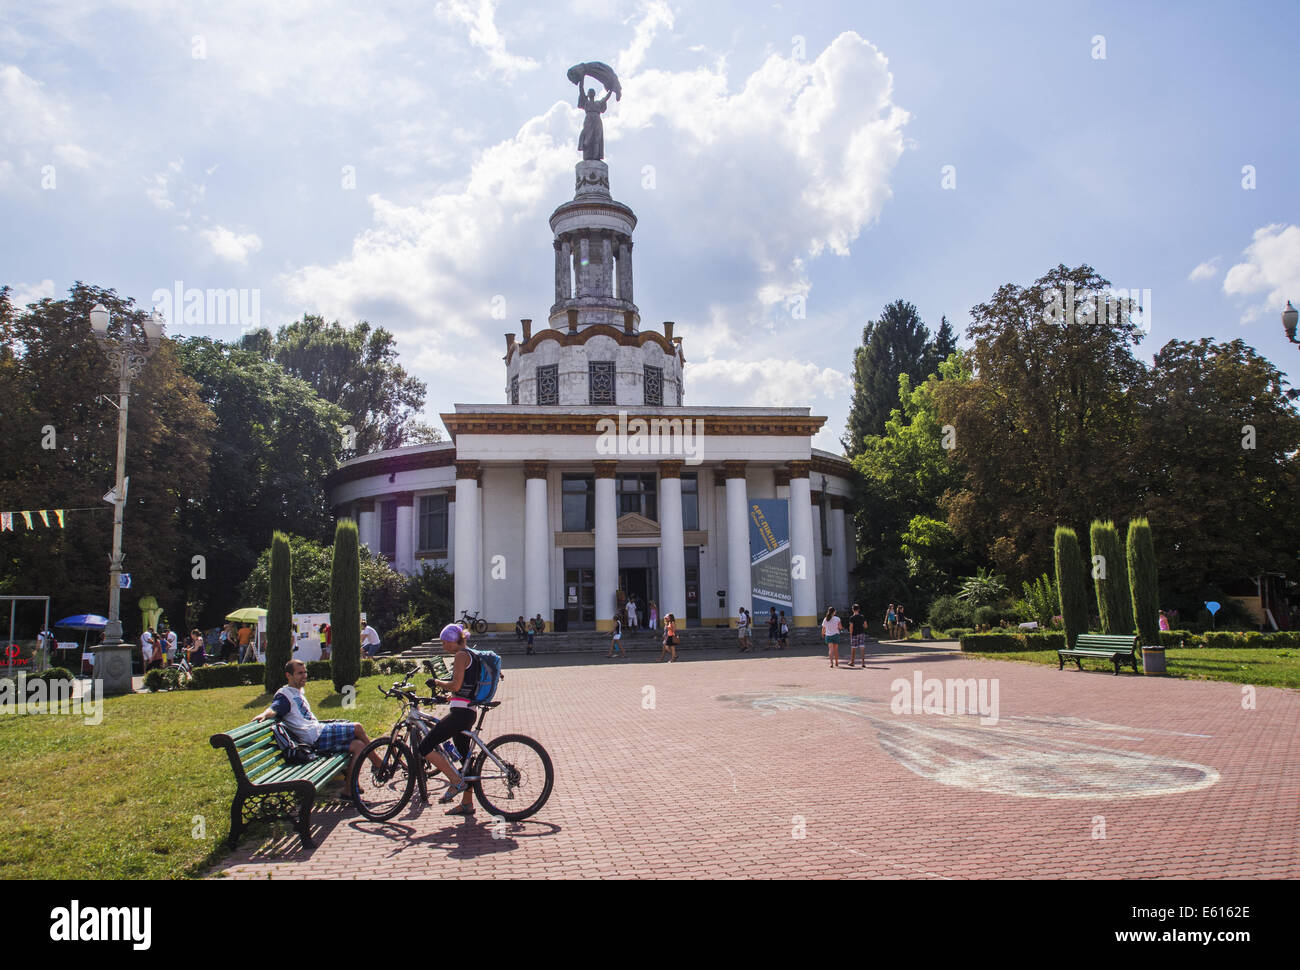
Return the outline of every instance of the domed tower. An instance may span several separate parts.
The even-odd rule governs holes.
[[[559,205],[548,220],[554,236],[554,302],[549,311],[548,327],[534,334],[531,320],[523,320],[522,344],[507,333],[507,393],[510,404],[570,406],[679,406],[683,403],[681,338],[673,336],[674,323],[665,321],[663,333],[640,330],[640,314],[633,297],[632,238],[638,220],[631,208],[611,196],[608,165],[598,155],[604,152],[598,112],[605,106],[580,93],[579,104],[589,112],[583,136],[584,159],[576,164],[575,198]],[[621,93],[611,72],[612,92]],[[611,81],[594,74],[609,87]]]

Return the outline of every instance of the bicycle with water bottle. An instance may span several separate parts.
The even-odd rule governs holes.
[[[433,678],[425,682],[435,693],[429,698],[418,696],[409,681],[410,670],[405,679],[387,688],[379,687],[381,694],[401,702],[401,714],[389,735],[373,740],[354,761],[348,784],[361,815],[373,821],[388,821],[403,810],[418,786],[421,802],[429,802],[431,782],[447,786],[447,779],[418,754],[421,742],[440,720],[420,707],[448,702],[450,698],[438,695]],[[470,787],[482,806],[492,815],[513,822],[530,817],[542,808],[551,794],[554,777],[552,762],[544,747],[534,739],[518,734],[505,734],[485,743],[479,735],[487,712],[501,704],[498,700],[476,705],[480,710],[474,727],[463,732],[470,739],[463,759],[450,739],[441,746],[444,755]],[[379,765],[371,764],[370,753],[378,754]]]

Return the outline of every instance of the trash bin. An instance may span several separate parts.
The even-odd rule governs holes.
[[[1166,674],[1165,648],[1161,646],[1144,646],[1141,651],[1142,655],[1142,662],[1144,675],[1162,676]]]

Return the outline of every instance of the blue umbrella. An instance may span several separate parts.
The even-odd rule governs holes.
[[[68,617],[55,623],[54,626],[64,628],[88,632],[92,630],[102,630],[106,628],[108,621],[106,617],[90,614],[81,614]],[[83,638],[83,654],[85,653],[88,636]]]
[[[108,622],[107,618],[98,615],[82,614],[68,617],[55,623],[54,626],[65,628],[84,631],[105,629]]]

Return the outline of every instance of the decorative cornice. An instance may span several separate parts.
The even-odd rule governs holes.
[[[852,480],[854,471],[850,462],[844,459],[834,459],[813,455],[810,463],[812,471],[821,474],[831,475]]]
[[[629,512],[617,518],[617,529],[619,537],[656,537],[660,535],[660,527],[658,523],[638,513]]]
[[[325,478],[326,489],[334,489],[340,485],[370,477],[424,469],[451,466],[455,461],[455,448],[443,448],[437,450],[377,457],[372,460],[365,459],[337,469]]]
[[[440,417],[454,440],[461,434],[546,435],[601,435],[605,429],[597,426],[603,421],[619,422],[619,413],[593,414],[558,413],[554,414],[521,413],[515,410],[490,413],[442,413]],[[706,435],[711,437],[728,436],[744,437],[775,436],[813,437],[828,420],[823,416],[738,416],[682,414],[672,407],[666,407],[656,413],[630,416],[648,421],[660,419],[702,420]]]
[[[657,343],[668,355],[676,355],[680,352],[677,346],[658,332],[645,330],[637,334],[630,334],[606,324],[594,324],[582,330],[565,332],[549,328],[534,333],[531,338],[521,343],[517,342],[512,345],[506,356],[507,366],[516,352],[523,354],[530,353],[544,341],[551,340],[563,346],[579,346],[596,336],[609,336],[621,346],[642,347],[649,342]]]
[[[747,461],[739,460],[727,460],[722,462],[722,470],[723,476],[727,479],[745,479]]]
[[[618,461],[593,461],[594,477],[597,479],[611,479],[615,478]]]
[[[548,472],[549,463],[544,460],[526,460],[524,463],[524,475],[525,479],[546,479]]]
[[[789,468],[774,468],[774,482],[776,487],[789,487],[791,475]]]
[[[463,479],[476,478],[480,471],[480,463],[476,460],[458,460],[454,462],[456,470],[456,477],[458,480]]]
[[[808,478],[810,470],[811,462],[802,460],[796,460],[787,462],[790,478]]]
[[[681,470],[684,463],[682,460],[662,460],[658,464],[660,478],[665,479],[680,479],[681,475]]]

